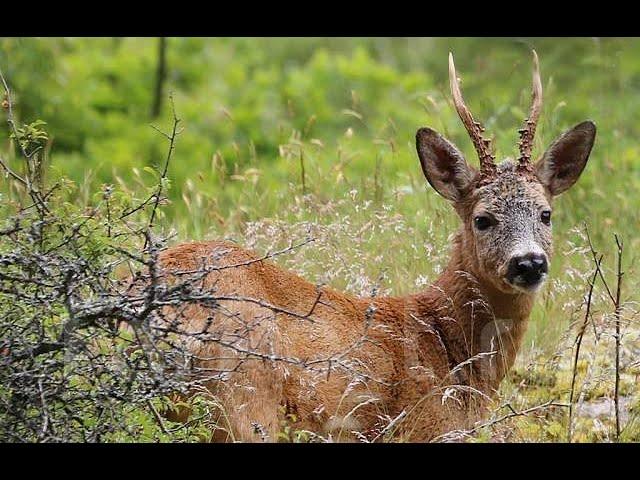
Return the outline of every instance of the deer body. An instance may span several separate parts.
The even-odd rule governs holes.
[[[230,242],[186,243],[162,252],[160,260],[169,280],[179,272],[213,265],[201,285],[221,299],[214,310],[190,304],[180,311],[181,328],[190,333],[208,332],[210,340],[192,340],[189,346],[203,370],[217,374],[205,386],[221,403],[226,433],[215,437],[220,440],[276,441],[284,419],[289,418],[296,430],[307,430],[336,440],[359,439],[380,440],[385,433],[409,441],[429,441],[453,429],[467,429],[479,418],[516,356],[537,291],[545,279],[551,248],[550,206],[553,197],[570,187],[578,178],[587,161],[595,135],[594,123],[584,122],[560,137],[534,166],[528,162],[541,98],[536,56],[534,79],[534,105],[526,127],[521,133],[521,158],[494,165],[487,141],[462,100],[450,57],[453,100],[481,158],[481,170],[469,166],[455,146],[428,127],[417,131],[417,148],[424,174],[436,191],[452,202],[463,223],[452,244],[449,264],[435,283],[422,292],[404,297],[357,298],[326,287],[320,288]]]
[[[405,440],[424,441],[453,429],[470,425],[482,411],[486,399],[469,391],[460,391],[443,404],[442,397],[448,387],[470,387],[490,395],[514,360],[532,303],[527,296],[478,291],[478,285],[465,275],[458,274],[463,260],[460,243],[456,242],[451,262],[439,280],[425,292],[403,297],[357,298],[326,288],[320,289],[296,275],[281,269],[231,242],[215,242],[184,244],[164,252],[160,259],[167,272],[200,267],[203,258],[225,256],[218,266],[252,262],[245,266],[233,267],[234,275],[213,274],[207,279],[219,295],[257,298],[304,317],[313,309],[307,320],[281,313],[248,334],[247,347],[266,355],[274,353],[277,357],[310,361],[335,357],[337,366],[321,362],[309,369],[282,361],[266,362],[259,360],[245,362],[232,387],[220,381],[210,387],[232,411],[228,426],[236,438],[260,441],[253,424],[262,425],[271,440],[275,439],[283,417],[282,406],[286,406],[297,414],[296,428],[345,439],[350,438],[352,429],[374,439],[385,427],[385,418],[393,419],[405,411],[402,424],[394,433]],[[499,347],[499,357],[505,364],[478,362],[451,375],[451,370],[486,347],[482,333],[487,333],[487,324]],[[246,319],[273,318],[270,308],[233,301],[222,301],[223,308],[239,313]],[[503,318],[513,318],[513,329],[500,341],[490,311],[482,311],[486,295],[492,296],[496,312]],[[214,342],[200,345],[199,356],[216,359],[235,352]],[[189,313],[187,331],[200,331],[206,323],[207,311],[196,310]],[[237,361],[212,360],[208,366],[214,368],[236,367]],[[218,329],[227,333],[232,330],[225,315],[218,323]],[[473,302],[482,312],[470,313]],[[358,344],[364,336],[368,341]]]

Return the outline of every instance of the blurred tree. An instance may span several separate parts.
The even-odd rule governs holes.
[[[156,72],[155,85],[153,101],[151,112],[151,118],[157,118],[161,111],[162,105],[164,85],[166,78],[166,65],[167,43],[166,37],[159,37],[158,42],[157,67]]]

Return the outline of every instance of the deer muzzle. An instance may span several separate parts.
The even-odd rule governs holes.
[[[523,288],[527,290],[533,290],[542,284],[548,272],[548,263],[546,255],[539,253],[530,253],[520,256],[514,256],[509,262],[506,277],[507,282],[516,287]]]

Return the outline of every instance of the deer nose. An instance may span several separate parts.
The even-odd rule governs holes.
[[[507,273],[507,280],[511,283],[519,286],[530,287],[539,283],[544,274],[548,273],[548,263],[545,255],[538,253],[530,253],[525,255],[513,257],[509,263]]]

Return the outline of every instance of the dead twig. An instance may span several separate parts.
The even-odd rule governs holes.
[[[596,261],[597,257],[597,253],[592,242],[586,222],[584,224],[586,236],[588,241],[589,246],[593,259],[597,266],[597,271],[602,281],[606,291],[611,301],[615,303],[615,300],[607,281],[606,280],[598,262]]]
[[[452,438],[469,436],[484,428],[490,427],[515,417],[527,416],[538,411],[553,407],[561,407],[565,408],[571,406],[564,403],[559,403],[554,400],[550,400],[543,403],[523,410],[517,411],[510,405],[507,403],[500,408],[508,407],[510,411],[506,414],[499,417],[480,424],[468,430],[453,430],[437,437],[433,441],[435,442]]]
[[[177,128],[181,120],[177,117],[172,93],[169,97],[172,109],[173,119],[172,133],[170,135],[164,134],[168,139],[170,143],[162,173],[158,185],[157,190],[154,196],[154,201],[148,225],[148,228],[152,228],[154,223],[156,213],[160,200],[164,185],[164,181],[167,177],[168,169],[175,147],[175,141],[178,134]],[[144,249],[149,244],[145,241]],[[159,130],[155,127],[156,130]]]
[[[572,377],[569,401],[569,409],[568,430],[567,434],[569,444],[572,439],[573,402],[574,404],[575,389],[577,377],[577,367],[583,338],[590,316],[593,294],[596,279],[600,270],[600,265],[603,258],[601,254],[600,258],[596,259],[594,272],[589,283],[584,320],[576,337],[575,344],[576,348],[574,354],[572,372]]]
[[[621,336],[620,318],[621,314],[621,305],[620,301],[621,297],[622,279],[624,273],[622,270],[623,241],[615,233],[614,235],[617,247],[617,276],[615,302],[614,316],[615,320],[615,384],[614,391],[615,415],[616,441],[619,441],[620,433],[620,412],[619,397],[620,375],[620,358]]]
[[[162,417],[153,404],[151,400],[147,400],[147,404],[153,415],[157,423],[161,429],[164,434],[169,435],[170,435],[170,433],[166,427],[162,418]]]

